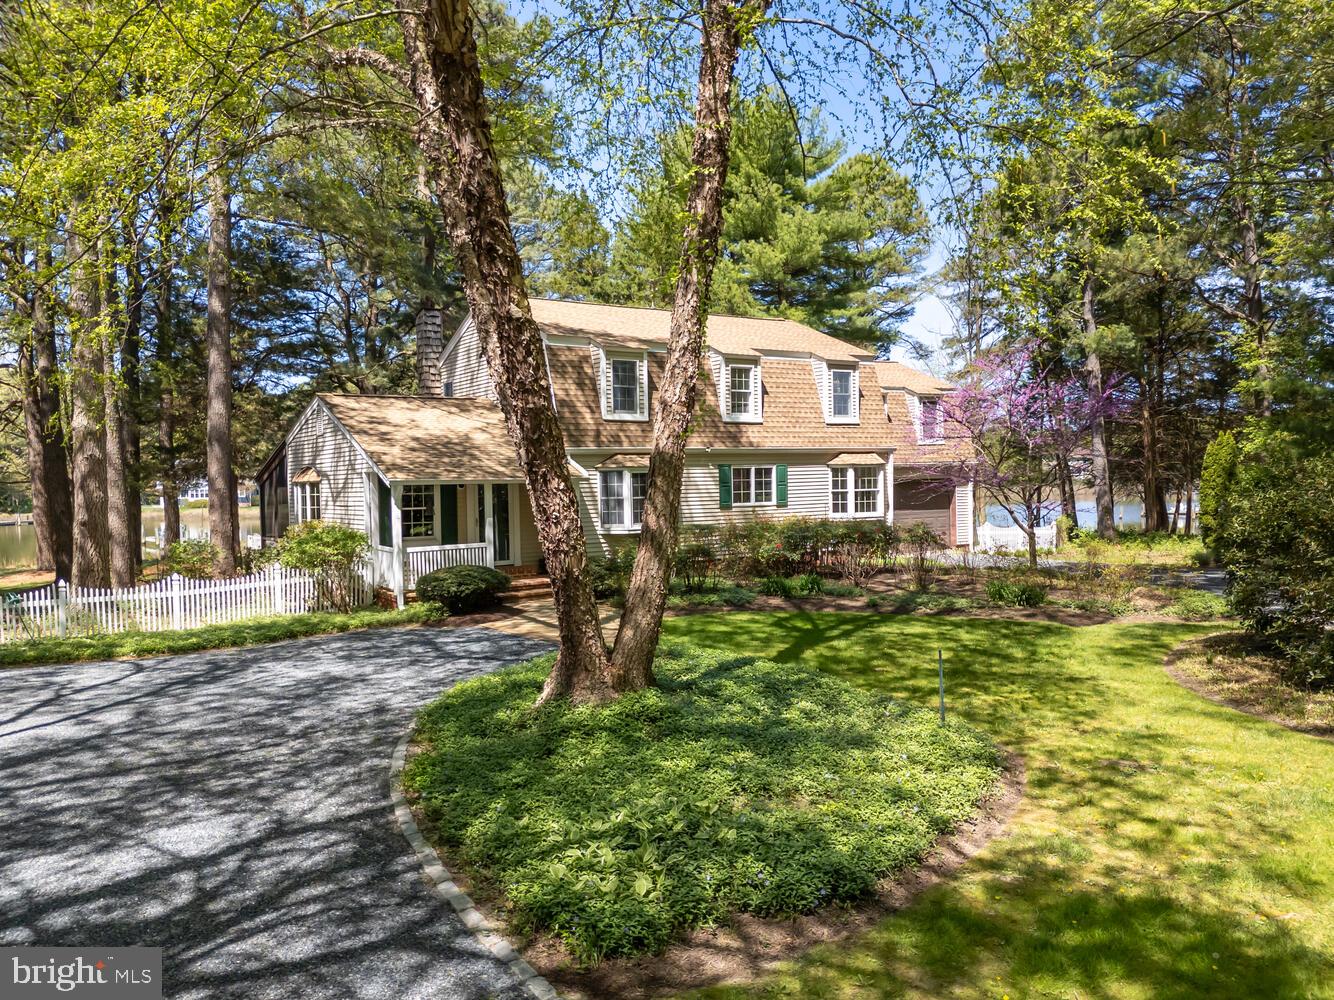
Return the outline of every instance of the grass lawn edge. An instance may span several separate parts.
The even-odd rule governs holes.
[[[1183,688],[1211,703],[1272,724],[1296,733],[1334,743],[1334,726],[1318,723],[1302,723],[1274,712],[1263,710],[1223,693],[1206,679],[1187,672],[1181,665],[1187,658],[1198,655],[1209,640],[1234,634],[1226,629],[1187,640],[1173,649],[1164,660],[1164,670],[1170,679]]]
[[[417,628],[443,619],[442,612],[426,611],[424,605],[411,605],[401,610],[355,612],[345,615],[325,612],[254,619],[196,629],[156,632],[129,632],[90,638],[46,638],[0,645],[0,672],[46,666],[61,666],[102,662],[130,662],[159,659],[175,656],[279,644],[309,638],[390,628]],[[236,631],[240,637],[234,641],[216,641],[210,637],[229,631]],[[138,652],[132,648],[139,642],[149,646]]]

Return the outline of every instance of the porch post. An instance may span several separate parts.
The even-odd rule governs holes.
[[[406,555],[402,529],[401,505],[402,491],[401,485],[393,484],[391,488],[391,528],[393,548],[393,576],[396,607],[402,609],[405,605],[405,565]]]
[[[894,453],[891,449],[888,456],[886,468],[885,498],[886,523],[894,524]]]
[[[493,484],[488,482],[484,484],[483,494],[484,504],[484,540],[486,544],[486,557],[488,566],[494,568],[495,562],[495,529],[493,491]]]

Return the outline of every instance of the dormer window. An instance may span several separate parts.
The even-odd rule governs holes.
[[[858,406],[858,373],[856,368],[841,368],[829,367],[828,372],[828,421],[838,423],[855,423],[859,421]]]
[[[725,415],[728,419],[740,421],[759,421],[761,417],[761,382],[759,366],[751,364],[729,364],[725,365],[726,378],[724,390]]]
[[[615,354],[601,353],[602,407],[604,418],[616,420],[646,420],[648,416],[647,356],[643,353],[634,354],[622,353]]]
[[[942,428],[940,402],[938,398],[922,398],[921,403],[921,437],[923,441],[938,441],[942,439]]]
[[[629,359],[611,359],[611,370],[612,413],[620,415],[630,415],[639,413],[639,362]]]

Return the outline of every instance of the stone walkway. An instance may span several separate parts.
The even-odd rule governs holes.
[[[0,945],[162,945],[166,996],[176,998],[327,998],[331,1000],[524,997],[507,968],[488,953],[430,889],[387,804],[387,763],[414,710],[451,684],[549,648],[537,640],[483,628],[373,631],[156,660],[0,671]]]

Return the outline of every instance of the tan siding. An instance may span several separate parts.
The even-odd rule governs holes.
[[[321,515],[324,520],[345,524],[363,531],[367,530],[365,484],[366,464],[349,438],[336,423],[324,405],[317,402],[289,434],[287,446],[288,481],[306,467],[313,467],[320,476]],[[297,509],[292,489],[289,485],[289,509],[294,515]]]
[[[442,382],[452,382],[454,397],[476,397],[495,398],[494,388],[484,358],[475,325],[468,321],[462,330],[449,355],[441,366]]]

